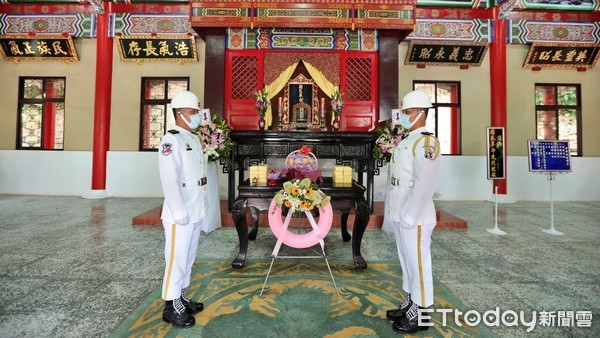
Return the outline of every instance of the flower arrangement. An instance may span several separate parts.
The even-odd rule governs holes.
[[[379,135],[375,142],[375,147],[373,150],[373,154],[376,160],[381,160],[383,164],[388,163],[391,159],[394,150],[401,140],[405,138],[409,135],[409,131],[405,128],[401,126],[394,126],[393,129],[391,123],[389,120],[385,125],[377,130]]]
[[[263,89],[256,93],[256,106],[258,110],[259,115],[263,117],[264,117],[267,110],[271,103],[270,102],[268,98],[268,94],[265,90],[263,87]]]
[[[301,180],[295,179],[288,181],[283,184],[283,190],[276,194],[274,198],[276,204],[282,206],[283,209],[291,210],[291,212],[298,211],[311,211],[315,208],[322,208],[328,205],[330,201],[330,196],[326,196],[319,191],[317,185],[311,182],[307,177]]]
[[[331,97],[331,105],[334,116],[339,116],[341,113],[342,108],[344,104],[344,101],[342,97],[344,95],[338,90],[336,90]]]
[[[212,161],[221,160],[225,161],[229,160],[229,156],[233,148],[233,142],[229,136],[230,129],[224,120],[212,114],[210,123],[199,127],[197,131],[204,149],[204,153],[208,155],[208,159]]]

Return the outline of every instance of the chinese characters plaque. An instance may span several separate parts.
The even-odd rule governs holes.
[[[420,64],[431,65],[456,66],[480,66],[488,47],[487,43],[469,42],[459,42],[419,41],[411,41],[408,50],[405,62],[406,65],[416,65]]]
[[[600,48],[600,44],[569,44],[547,43],[542,43],[534,42],[530,48],[523,67],[527,68],[536,67],[559,68],[593,68],[598,59]]]
[[[194,36],[180,36],[176,37],[170,36],[116,36],[120,56],[122,61],[129,61],[139,63],[146,61],[174,61],[180,63],[192,61],[198,61],[195,40]]]
[[[505,177],[504,163],[505,163],[504,156],[505,152],[504,127],[487,127],[487,149],[486,153],[487,159],[487,179],[504,179]]]
[[[552,172],[571,171],[571,163],[569,141],[528,140],[529,164],[529,170],[533,172]]]
[[[71,36],[54,35],[32,36],[4,35],[0,37],[0,49],[5,60],[11,60],[15,62],[19,62],[23,60],[62,60],[68,63],[79,60],[73,41]]]

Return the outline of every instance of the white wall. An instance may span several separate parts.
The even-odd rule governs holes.
[[[91,176],[92,156],[91,152],[66,151],[60,152],[0,150],[0,194],[67,195],[80,196],[91,190]],[[132,152],[110,151],[107,158],[107,192],[113,196],[120,197],[158,197],[162,196],[158,173],[157,156],[156,152]],[[437,200],[488,200],[492,195],[492,183],[486,178],[486,158],[482,156],[442,156],[443,173],[437,189]],[[600,157],[572,158],[572,172],[564,175],[558,175],[552,185],[553,200],[570,200],[575,201],[600,200],[600,181],[597,177],[597,169],[600,165]],[[507,159],[508,197],[515,200],[549,200],[550,184],[545,176],[528,172],[528,159],[524,156],[509,156]],[[387,175],[387,167],[383,167],[379,176],[375,177],[375,200],[383,200]],[[227,199],[227,175],[219,174],[220,199]]]

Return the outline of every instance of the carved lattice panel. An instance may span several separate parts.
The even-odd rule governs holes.
[[[369,58],[348,58],[346,61],[346,79],[347,83],[346,88],[346,99],[354,101],[372,101],[371,91],[372,82],[371,74],[372,60]]]
[[[236,56],[232,58],[232,77],[231,82],[232,86],[231,99],[246,99],[253,98],[258,84],[258,57],[254,56]]]

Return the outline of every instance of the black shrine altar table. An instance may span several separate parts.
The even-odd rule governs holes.
[[[244,171],[249,165],[258,164],[265,161],[269,158],[286,158],[289,153],[304,146],[311,147],[317,159],[335,159],[337,164],[348,164],[352,166],[357,174],[357,183],[363,186],[363,177],[366,172],[366,200],[369,213],[373,211],[374,178],[376,167],[376,161],[373,156],[373,148],[378,134],[371,132],[339,132],[317,131],[280,131],[276,130],[256,131],[232,130],[230,136],[234,142],[234,148],[232,154],[232,159],[236,167],[235,169],[229,168],[228,187],[228,201],[230,211],[233,206],[236,190],[236,181],[235,172],[238,171],[238,177],[237,182],[245,182]],[[284,168],[274,168],[280,171]]]
[[[367,201],[364,196],[365,188],[354,180],[351,184],[340,186],[334,185],[331,177],[327,177],[318,188],[331,198],[332,209],[342,213],[341,226],[342,236],[344,241],[352,240],[352,253],[356,268],[361,269],[367,268],[367,264],[361,255],[360,249],[362,238],[370,217]],[[283,180],[275,186],[261,185],[250,185],[249,180],[245,180],[238,188],[239,194],[233,206],[232,214],[239,240],[239,252],[231,264],[235,268],[242,268],[246,258],[249,239],[255,240],[258,228],[258,218],[259,212],[268,210],[271,202],[276,193],[282,189]],[[347,232],[347,221],[350,209],[355,209],[356,213],[352,236]],[[248,227],[246,219],[246,211],[249,207],[254,222],[252,231],[248,234]]]

